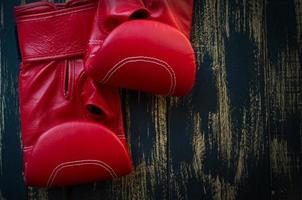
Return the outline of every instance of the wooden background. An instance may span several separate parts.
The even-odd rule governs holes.
[[[194,10],[194,22],[192,40],[196,53],[198,68],[196,85],[191,94],[183,98],[174,98],[158,97],[143,93],[122,91],[124,106],[125,125],[135,167],[135,172],[128,176],[114,181],[98,182],[89,184],[50,190],[25,187],[22,180],[22,164],[20,146],[20,127],[18,103],[18,65],[21,57],[18,53],[13,12],[13,6],[25,3],[17,0],[1,0],[0,7],[0,59],[1,63],[0,76],[0,199],[54,199],[58,200],[65,199],[89,200],[100,199],[226,199],[287,199],[291,200],[302,199],[302,48],[302,0],[196,0]]]

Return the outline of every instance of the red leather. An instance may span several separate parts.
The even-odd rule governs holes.
[[[196,70],[194,52],[189,40],[191,28],[193,1],[151,0],[113,0],[104,0],[99,2],[94,24],[87,51],[85,58],[85,69],[88,75],[98,82],[112,86],[138,90],[163,95],[172,95],[179,96],[186,95],[192,88],[194,84]]]
[[[185,0],[181,1],[175,0],[144,0],[145,5],[147,10],[149,11],[150,15],[149,19],[150,19],[164,23],[174,27],[178,30],[182,32],[189,40],[190,37],[192,24],[193,6],[194,3],[193,0]]]
[[[19,79],[20,106],[24,164],[24,175],[26,185],[47,187],[62,186],[99,180],[110,179],[127,174],[132,170],[131,162],[127,148],[123,125],[122,115],[118,90],[97,84],[85,74],[83,63],[83,55],[88,42],[96,9],[96,1],[90,0],[83,1],[74,0],[64,4],[57,4],[41,2],[24,5],[16,8],[16,13],[19,43],[22,59]]]

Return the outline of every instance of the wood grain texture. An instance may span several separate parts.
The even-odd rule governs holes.
[[[20,59],[18,55],[17,43],[15,35],[15,24],[12,9],[16,2],[10,1],[1,1],[0,4],[1,17],[0,22],[0,41],[1,39],[0,58],[1,67],[0,74],[0,117],[1,115],[0,124],[0,150],[1,163],[0,189],[1,187],[0,195],[1,199],[22,199],[26,197],[25,187],[23,182],[22,173],[21,142],[20,144],[20,126],[18,96],[18,71]]]
[[[276,2],[272,1],[268,5],[267,30],[268,57],[269,59],[265,69],[266,79],[266,91],[268,126],[268,131],[271,135],[270,146],[270,153],[272,181],[272,194],[274,199],[302,199],[302,174],[301,170],[302,164],[302,87],[302,66],[301,68],[302,58],[301,31],[302,25],[301,21],[302,17],[301,13],[302,1],[282,1]]]
[[[50,190],[25,187],[22,181],[22,168],[17,84],[19,57],[17,46],[13,13],[13,6],[32,1],[1,0],[0,7],[0,63],[0,102],[0,199],[28,199],[32,200],[63,199],[122,199],[212,199],[216,200],[249,199],[279,199],[298,200],[302,199],[302,86],[302,0],[195,0],[192,40],[198,66],[196,84],[191,94],[181,98],[158,97],[148,94],[122,90],[124,114],[126,131],[135,171],[128,176],[112,181],[107,181]]]

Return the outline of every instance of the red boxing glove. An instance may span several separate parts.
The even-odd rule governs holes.
[[[96,84],[84,73],[83,61],[82,57],[87,45],[97,5],[95,1],[88,0],[84,1],[74,0],[66,4],[56,4],[41,2],[24,5],[16,8],[16,13],[19,43],[22,59],[19,84],[22,134],[24,163],[24,173],[26,185],[47,187],[68,185],[113,178],[129,173],[132,169],[130,158],[125,139],[119,95],[117,90]]]
[[[161,0],[122,0],[103,0],[99,2],[87,53],[85,57],[85,70],[89,76],[103,84],[120,87],[150,92],[155,94],[180,96],[185,95],[190,91],[194,84],[196,67],[194,53],[189,38],[191,29],[191,25],[193,4],[192,0],[183,1]]]

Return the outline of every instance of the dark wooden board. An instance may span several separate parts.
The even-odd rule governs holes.
[[[31,1],[0,0],[0,63],[0,186],[0,199],[90,199],[227,199],[275,199],[302,200],[302,48],[302,0],[195,0],[192,39],[192,43],[195,50],[198,66],[196,84],[191,94],[185,97],[159,97],[148,94],[122,90],[125,125],[129,144],[136,171],[125,177],[115,180],[49,190],[25,187],[22,178],[22,162],[18,100],[18,76],[20,57],[18,51],[13,12],[13,6]]]

